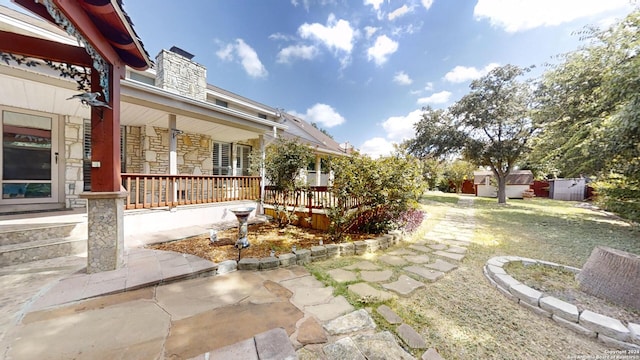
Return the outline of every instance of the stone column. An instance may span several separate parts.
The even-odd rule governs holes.
[[[88,246],[87,273],[93,273],[114,270],[121,268],[124,264],[124,201],[128,194],[125,190],[117,192],[86,192],[79,195],[88,201],[87,209],[88,219]]]

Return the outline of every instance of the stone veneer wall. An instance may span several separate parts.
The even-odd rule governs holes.
[[[78,208],[86,206],[86,199],[80,199],[79,196],[83,191],[84,184],[83,179],[83,137],[84,133],[83,126],[84,121],[82,117],[66,116],[64,122],[64,148],[65,170],[64,178],[65,204],[65,208]]]
[[[125,132],[124,136],[125,140],[125,172],[130,173],[142,173],[143,171],[142,144],[143,146],[142,128],[137,126],[126,126],[124,130]]]
[[[155,84],[157,87],[197,100],[206,101],[206,69],[204,66],[173,52],[164,49],[156,56],[156,62],[157,66]]]
[[[211,137],[200,134],[185,134],[178,135],[177,148],[177,165],[179,174],[196,174],[211,175],[213,168],[212,162]],[[132,155],[132,162],[140,162],[143,173],[165,174],[169,173],[169,132],[167,128],[151,127],[147,127],[141,137],[140,141],[142,144],[140,157],[136,158]],[[127,150],[135,145],[128,142]],[[129,153],[127,157],[129,160]]]

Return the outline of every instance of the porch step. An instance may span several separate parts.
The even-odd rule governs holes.
[[[0,226],[0,246],[29,243],[30,242],[53,239],[61,239],[69,237],[87,237],[87,222],[56,222],[54,223],[20,223],[4,225]]]
[[[57,238],[42,240],[35,240],[17,244],[0,245],[0,267],[20,264],[29,262],[85,253],[87,250],[87,241],[86,237],[77,237],[71,237]]]

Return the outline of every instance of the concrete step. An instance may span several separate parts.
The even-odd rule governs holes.
[[[20,223],[0,226],[0,246],[28,243],[30,242],[53,239],[60,239],[70,237],[87,237],[87,222],[56,222],[48,223]]]
[[[0,245],[0,267],[20,264],[33,261],[48,259],[72,255],[84,254],[87,250],[87,237],[73,236],[75,237],[54,238],[50,239],[29,241],[17,244]]]

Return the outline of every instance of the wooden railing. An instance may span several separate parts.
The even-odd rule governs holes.
[[[231,176],[189,175],[143,174],[121,173],[123,186],[129,193],[126,200],[125,209],[138,209],[164,207],[175,207],[179,205],[201,204],[240,200],[255,200],[260,199],[260,177]]]
[[[288,196],[286,206],[307,208],[306,209],[310,211],[312,209],[323,209],[338,206],[338,199],[334,197],[327,186],[312,186],[307,189],[298,189]],[[265,186],[265,195],[264,200],[265,204],[272,204],[277,202],[279,204],[284,205],[284,193],[277,191],[271,186]],[[358,199],[354,197],[349,197],[344,205],[348,208],[356,208],[359,204]]]

